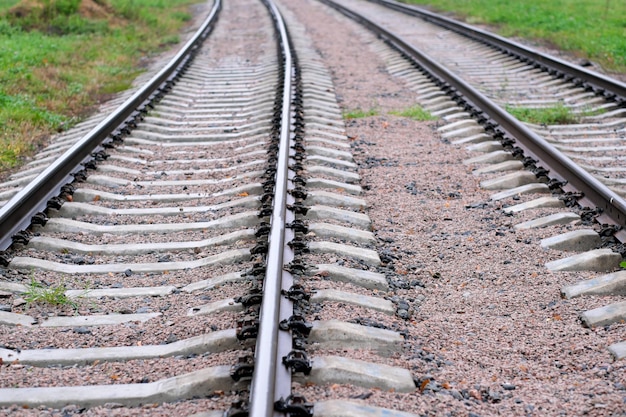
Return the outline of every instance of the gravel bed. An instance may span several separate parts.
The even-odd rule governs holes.
[[[379,252],[384,263],[378,272],[384,271],[393,287],[389,295],[420,300],[413,317],[405,322],[408,336],[399,363],[412,372],[419,385],[413,393],[403,394],[336,384],[293,386],[310,401],[344,398],[421,415],[470,415],[474,416],[517,415],[619,415],[626,401],[626,363],[612,361],[606,346],[626,338],[626,325],[619,324],[593,329],[583,329],[577,318],[582,311],[619,300],[619,296],[561,300],[559,291],[564,284],[598,275],[586,272],[553,273],[546,270],[543,263],[565,256],[555,251],[543,251],[538,245],[539,239],[582,226],[556,227],[530,231],[515,231],[511,226],[552,209],[505,216],[499,208],[519,201],[492,202],[472,208],[472,204],[487,202],[492,192],[480,190],[479,180],[462,161],[476,155],[440,139],[434,130],[443,122],[417,122],[387,113],[416,105],[409,88],[386,74],[384,62],[371,52],[370,44],[378,42],[315,1],[294,0],[284,5],[297,15],[332,73],[342,109],[375,109],[379,115],[348,122],[348,136],[356,138],[352,143],[369,207],[367,211],[379,240]],[[320,312],[326,317],[342,315],[338,305],[327,305]],[[329,261],[333,257],[314,255],[307,262]],[[520,196],[522,202],[534,196]],[[360,358],[355,351],[350,357]]]
[[[294,384],[294,390],[313,401],[341,398],[427,416],[450,415],[484,416],[499,415],[617,415],[626,401],[626,364],[611,361],[606,345],[626,338],[626,326],[620,324],[594,329],[582,329],[577,319],[580,312],[619,298],[560,300],[559,289],[564,283],[595,275],[588,273],[551,273],[542,264],[561,255],[552,251],[541,251],[538,240],[564,228],[551,227],[540,231],[515,231],[511,226],[532,213],[505,217],[500,209],[509,201],[484,204],[492,193],[480,190],[479,181],[462,161],[474,155],[439,138],[435,130],[442,122],[417,122],[388,113],[415,105],[413,92],[399,80],[388,77],[384,62],[369,49],[377,41],[313,0],[292,0],[280,3],[298,16],[332,73],[343,110],[376,109],[377,115],[348,123],[347,132],[357,161],[368,209],[383,264],[378,267],[332,255],[307,254],[304,258],[308,264],[329,263],[384,273],[392,288],[385,296],[408,300],[414,313],[407,321],[338,302],[313,305],[309,314],[314,319],[344,318],[367,325],[379,325],[404,333],[406,341],[390,359],[350,347],[334,350],[311,348],[313,356],[338,355],[408,368],[417,382],[416,391],[406,394],[339,384]],[[184,297],[181,293],[157,299],[107,300],[98,309],[164,309],[164,316],[138,323],[53,333],[43,328],[0,328],[0,339],[6,344],[26,348],[108,346],[168,343],[208,332],[231,328],[238,315],[230,312],[189,318],[184,313],[188,306],[241,294],[249,284],[237,282]],[[97,281],[93,288],[123,285],[182,285],[250,267],[248,263],[161,274],[108,274],[75,278]],[[234,397],[230,393],[214,392],[206,399],[129,408],[112,405],[86,410],[85,415],[184,415],[209,409],[226,409]],[[241,34],[227,18],[222,35],[244,41],[202,51],[216,64],[241,63],[252,49],[252,60],[261,60],[274,49],[255,46],[259,37],[272,36],[264,30]],[[152,360],[121,364],[99,364],[98,376],[84,375],[90,383],[111,383],[111,374],[124,381],[132,381],[151,372]],[[187,359],[171,358],[157,363],[175,365],[180,372],[215,363],[233,363],[235,352]],[[255,27],[264,12],[245,3],[225,3],[225,9],[241,15],[249,28]],[[62,415],[82,413],[77,407],[60,410],[27,410],[15,408],[0,410],[13,415]],[[23,381],[51,381],[55,372],[71,379],[71,370],[37,370]],[[331,288],[331,282],[315,276],[304,285],[313,288]],[[332,282],[332,287],[369,295],[381,293]],[[29,282],[29,274],[7,273],[7,280]],[[63,274],[47,273],[40,275],[52,283],[63,282]],[[159,187],[159,193],[168,191],[178,187]],[[166,375],[166,369],[155,370],[155,375]],[[6,387],[18,383],[7,379]],[[37,315],[50,313],[39,308]]]
[[[75,326],[55,328],[16,326],[0,326],[0,339],[3,345],[23,349],[52,348],[72,348],[161,345],[221,330],[233,329],[242,312],[228,311],[210,315],[188,316],[188,309],[242,295],[250,289],[252,281],[241,281],[195,291],[191,294],[181,291],[160,297],[102,298],[77,297],[75,305],[52,306],[39,303],[25,304],[18,294],[2,296],[3,309],[32,316],[42,322],[54,316],[125,314],[158,312],[162,315],[143,322],[138,321],[106,326]],[[112,151],[126,156],[157,162],[149,166],[112,160],[106,164],[137,168],[140,174],[128,175],[94,171],[93,175],[106,175],[126,177],[131,180],[127,185],[110,187],[82,184],[92,189],[122,194],[159,194],[198,193],[207,197],[191,200],[188,205],[213,205],[249,195],[245,191],[237,195],[215,196],[211,194],[250,184],[255,179],[247,178],[237,180],[230,178],[235,172],[233,166],[265,158],[265,152],[261,155],[250,153],[267,147],[267,135],[256,134],[216,143],[201,143],[190,146],[169,143],[162,146],[137,145],[130,143]],[[37,368],[20,364],[1,364],[3,376],[2,387],[52,386],[146,383],[216,365],[232,365],[243,352],[235,351],[198,356],[166,358],[95,364],[89,367]],[[201,67],[217,67],[216,74],[223,68],[246,69],[266,68],[269,61],[276,61],[272,27],[259,28],[259,21],[269,22],[267,10],[257,1],[225,2],[222,18],[214,32],[215,43],[200,52],[197,59]],[[139,274],[129,270],[123,273],[93,274],[71,274],[36,271],[23,272],[2,270],[3,280],[29,285],[33,281],[49,286],[63,285],[68,289],[127,288],[137,286],[160,286],[173,285],[180,288],[188,284],[219,277],[234,272],[245,272],[253,266],[249,260],[232,264],[158,273]],[[206,398],[180,401],[169,404],[150,404],[134,407],[126,407],[113,403],[89,409],[75,406],[54,410],[43,407],[31,410],[18,406],[1,409],[0,414],[25,416],[56,415],[158,416],[185,415],[211,410],[226,410],[235,398],[232,392],[206,392]],[[197,259],[230,249],[250,247],[254,242],[248,240],[218,247],[180,253],[149,254],[137,257],[123,255],[101,257],[90,254],[80,256],[69,253],[52,253],[27,250],[18,255],[27,256],[33,254],[39,257],[72,264],[116,262],[165,262]],[[144,216],[102,216],[88,221],[102,224],[129,224],[210,221],[223,216],[258,209],[234,207],[208,212],[155,218]],[[120,242],[127,243],[140,243],[155,236],[159,242],[198,240],[225,233],[214,232],[122,237],[102,236],[80,233],[78,239],[86,243]],[[148,180],[219,178],[227,180],[216,185],[142,187],[135,181],[144,177]],[[125,208],[157,207],[147,195],[145,201],[126,203],[96,201],[92,203],[108,207]],[[265,168],[262,163],[245,167],[247,173]],[[170,171],[181,170],[182,174],[160,175],[161,171]],[[188,202],[164,204],[165,206],[186,207]],[[197,173],[201,169],[219,170],[214,172]],[[193,134],[194,128],[189,128],[184,134]],[[88,220],[86,216],[79,216],[77,220]],[[57,232],[56,236],[72,235]],[[231,129],[232,125],[224,125],[224,129]]]

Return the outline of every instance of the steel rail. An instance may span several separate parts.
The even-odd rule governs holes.
[[[559,151],[553,146],[484,95],[428,56],[400,38],[359,14],[330,0],[319,0],[367,27],[392,46],[411,59],[428,74],[439,82],[451,94],[468,109],[474,109],[473,113],[487,126],[487,130],[494,130],[511,138],[525,153],[538,161],[538,165],[550,170],[550,176],[566,183],[564,191],[580,191],[584,196],[578,201],[583,206],[587,205],[601,208],[602,214],[597,218],[601,222],[624,226],[626,222],[626,201]],[[615,236],[623,242],[626,233],[618,232]]]
[[[268,251],[266,261],[266,273],[263,284],[263,297],[260,312],[259,330],[256,343],[254,369],[251,386],[249,414],[252,417],[266,417],[281,414],[275,411],[274,403],[281,398],[285,399],[291,394],[291,371],[278,360],[287,354],[285,346],[291,347],[291,338],[288,332],[279,332],[279,322],[293,314],[293,304],[281,295],[281,290],[289,288],[289,274],[282,266],[293,258],[293,252],[287,247],[286,224],[289,218],[293,219],[293,213],[287,210],[288,190],[292,185],[289,180],[290,171],[289,167],[291,148],[291,127],[292,112],[291,108],[293,61],[287,29],[280,13],[271,0],[264,0],[274,20],[279,36],[278,40],[282,50],[284,71],[280,134]]]
[[[465,36],[499,48],[513,55],[543,65],[550,73],[556,71],[568,77],[579,85],[590,86],[596,90],[604,90],[607,96],[615,95],[620,98],[622,103],[626,103],[626,84],[604,75],[570,63],[555,57],[544,54],[529,47],[486,31],[471,26],[415,6],[400,3],[394,0],[367,0],[401,12],[412,15]]]
[[[143,108],[157,96],[159,90],[170,85],[191,61],[202,43],[210,34],[218,18],[222,0],[215,0],[207,18],[193,36],[168,64],[120,106],[76,143],[19,192],[0,209],[0,250],[5,250],[11,245],[14,234],[29,227],[32,217],[37,213],[45,210],[50,199],[58,194],[64,185],[71,182],[73,178],[72,174],[83,164],[92,158],[92,154],[99,150],[112,133],[129,121],[133,121],[139,110]]]

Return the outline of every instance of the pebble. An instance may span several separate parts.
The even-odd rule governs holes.
[[[500,402],[502,399],[502,394],[499,392],[491,390],[488,391],[488,396],[491,402],[496,403]]]
[[[140,314],[149,313],[151,311],[150,307],[144,306],[145,307],[141,307],[136,310],[135,313]]]
[[[403,319],[409,319],[410,317],[408,310],[404,309],[398,309],[396,315],[397,313],[397,316]]]
[[[26,304],[27,302],[25,299],[20,297],[21,298],[17,298],[12,302],[13,307],[17,307]]]
[[[11,312],[12,308],[12,306],[10,305],[4,304],[0,304],[0,311]]]
[[[507,383],[500,384],[504,390],[515,390],[516,388],[516,386],[512,384],[508,383]]]
[[[447,392],[451,395],[451,396],[457,400],[461,401],[465,399],[464,398],[462,394],[457,390],[456,389],[452,389]]]
[[[128,277],[133,275],[133,273],[131,269],[128,269],[124,271],[124,274]]]
[[[86,327],[80,326],[82,327],[77,327],[73,328],[73,332],[79,334],[90,334],[92,333],[90,329]]]
[[[69,259],[72,263],[80,265],[84,265],[85,263],[85,259],[83,256],[77,255],[75,256],[70,256]]]

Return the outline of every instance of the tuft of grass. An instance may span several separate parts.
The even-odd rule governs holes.
[[[393,115],[410,118],[414,120],[421,121],[425,121],[434,120],[437,118],[433,116],[429,112],[418,105],[416,105],[401,111],[390,111],[389,113]]]
[[[57,306],[69,306],[76,310],[78,307],[78,303],[74,300],[66,295],[65,293],[67,289],[63,284],[51,287],[46,287],[32,279],[26,291],[23,295],[24,300],[29,304],[36,303],[40,303]]]
[[[554,106],[542,108],[531,108],[506,106],[506,111],[522,122],[547,125],[560,124],[571,124],[579,122],[579,117],[575,114],[567,107],[561,104],[559,104]]]
[[[344,119],[356,119],[374,116],[378,115],[378,114],[377,110],[373,109],[367,110],[363,110],[359,108],[360,109],[357,109],[346,111],[343,114]]]

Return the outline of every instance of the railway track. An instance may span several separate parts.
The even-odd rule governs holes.
[[[432,155],[433,166],[462,158],[483,179],[471,198],[484,198],[487,202],[465,201],[471,190],[459,185],[443,192],[463,176],[451,172],[432,185],[429,178],[405,177],[398,166],[411,171],[416,150],[403,151],[388,143],[389,157],[376,157],[378,139],[388,127],[399,130],[416,127],[402,119],[346,124],[338,101],[359,93],[337,85],[349,84],[343,65],[331,60],[334,53],[308,18],[343,26],[338,42],[354,24],[322,4],[303,0],[273,3],[225,1],[218,20],[199,31],[210,36],[160,96],[139,113],[134,109],[115,120],[131,118],[131,128],[118,128],[95,158],[68,188],[59,186],[45,194],[62,194],[53,204],[42,201],[21,220],[2,224],[21,224],[48,205],[26,232],[6,231],[2,292],[2,365],[1,411],[13,415],[52,414],[258,416],[436,415],[441,412],[532,414],[536,406],[524,398],[535,396],[538,412],[554,413],[564,407],[549,398],[571,399],[556,387],[545,399],[529,381],[546,368],[549,379],[556,366],[543,364],[552,347],[519,347],[520,337],[508,329],[527,318],[500,275],[520,274],[519,270],[486,265],[489,249],[473,246],[482,240],[481,231],[462,232],[468,240],[447,249],[474,254],[465,267],[467,276],[456,277],[443,253],[427,259],[456,233],[449,226],[458,215],[473,217],[467,210],[486,210],[481,215],[497,235],[529,233],[505,246],[539,260],[547,255],[529,242],[546,236],[532,227],[538,215],[550,214],[561,220],[541,226],[586,236],[542,240],[543,247],[583,250],[609,245],[619,252],[619,244],[608,238],[621,235],[609,226],[593,234],[579,219],[584,216],[622,225],[620,188],[564,199],[550,192],[578,182],[550,164],[551,174],[539,170],[547,158],[532,145],[518,144],[537,160],[505,156],[502,147],[515,148],[508,139],[516,125],[497,125],[499,115],[465,105],[480,101],[466,93],[446,96],[447,86],[416,69],[415,62],[361,31],[356,40],[369,60],[384,63],[384,71],[354,54],[373,79],[392,77],[404,87],[393,94],[379,91],[368,99],[416,101],[441,118],[439,133],[446,143],[420,143],[442,157]],[[497,363],[497,354],[476,348],[465,358],[448,359],[443,328],[422,311],[445,292],[449,302],[439,307],[454,323],[488,292],[490,278],[501,302],[518,306],[505,314],[489,303],[500,340],[508,340],[509,354],[524,359],[514,371]],[[621,325],[597,321],[592,313],[582,313],[592,331],[576,336],[578,325],[568,327],[565,336],[583,338],[585,358],[563,358],[556,368],[567,381],[586,370],[593,396],[577,393],[571,398],[596,413],[617,412],[625,385],[620,365],[606,366],[605,333],[610,339],[625,336]],[[565,104],[601,115],[582,116],[597,123],[583,128],[605,133],[621,123],[621,106],[583,92],[567,91]],[[557,293],[536,295],[545,321],[534,326],[552,332],[577,314]],[[467,61],[462,74],[473,73],[487,97],[514,64],[488,50],[477,55],[499,64],[500,81],[478,69],[486,64]],[[547,87],[547,98],[520,99],[522,83],[494,98],[496,104],[545,105],[562,90],[576,90],[535,74]],[[397,212],[416,211],[397,200],[397,187],[403,195],[420,196],[413,204],[442,199],[442,213],[419,213],[430,220],[396,220]],[[597,270],[617,269],[621,254],[601,248],[603,256],[589,272],[550,272],[552,281],[596,278]],[[469,347],[482,338],[478,324],[468,322],[450,329],[452,345]],[[27,192],[31,186],[22,187],[41,167],[16,174],[3,196]],[[569,133],[548,137],[556,149],[571,151],[558,138],[574,136],[564,127],[530,126],[537,135],[556,131]],[[83,132],[62,137],[39,157],[46,168],[48,155],[65,146],[72,148]],[[497,368],[479,376],[451,373],[456,362]],[[414,18],[392,17],[395,31],[418,30]],[[605,207],[603,213],[573,207],[563,214],[563,201]],[[368,9],[370,3],[358,2],[360,12],[385,19],[387,9]],[[568,298],[591,286],[582,283],[562,288]],[[555,265],[581,263],[549,253]],[[379,169],[390,181],[381,186],[372,178]],[[452,35],[430,28],[448,46]],[[623,356],[621,344],[611,346],[615,358]],[[81,160],[101,148],[94,148],[73,159]],[[527,221],[511,225],[510,215]],[[101,122],[86,122],[87,130]]]

